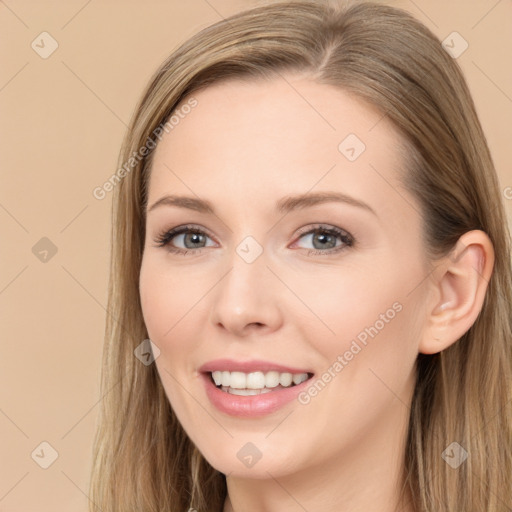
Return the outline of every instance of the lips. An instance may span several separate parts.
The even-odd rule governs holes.
[[[290,373],[294,374],[307,373],[313,373],[311,369],[287,366],[277,363],[261,360],[237,361],[230,359],[217,359],[202,365],[198,370],[203,373],[207,372],[222,371],[250,373],[251,372],[261,372],[276,371],[280,373]]]
[[[199,369],[202,375],[207,396],[212,404],[220,411],[231,416],[250,417],[265,415],[274,412],[293,400],[310,382],[313,372],[308,369],[293,367],[262,360],[254,360],[242,362],[226,359],[220,359],[203,364]]]

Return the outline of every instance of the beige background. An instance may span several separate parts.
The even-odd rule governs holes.
[[[1,61],[0,83],[1,129],[1,171],[0,208],[1,245],[0,304],[2,327],[0,369],[0,512],[86,512],[92,438],[99,404],[99,376],[105,316],[111,193],[102,201],[93,198],[92,189],[103,184],[114,171],[121,140],[138,97],[152,72],[177,44],[200,29],[235,12],[265,2],[234,0],[149,1],[75,0],[65,2],[0,0]],[[512,46],[512,2],[508,0],[445,1],[407,0],[388,2],[408,9],[442,39],[457,30],[470,45],[458,59],[475,99],[504,190],[512,185],[510,140],[512,113],[512,71],[509,63]],[[58,49],[45,60],[30,45],[45,30],[58,42]],[[44,263],[31,250],[45,236],[58,248],[55,255],[49,252]],[[49,448],[37,448],[45,440],[58,452],[58,459],[46,470],[36,463],[50,460]],[[512,225],[512,188],[503,198]]]

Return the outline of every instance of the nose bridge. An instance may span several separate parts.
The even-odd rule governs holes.
[[[219,283],[212,307],[212,322],[223,327],[241,336],[248,325],[255,325],[272,330],[278,327],[281,317],[276,297],[277,293],[271,281],[276,279],[267,267],[267,258],[262,246],[253,237],[246,237],[233,251],[229,260],[230,270]]]

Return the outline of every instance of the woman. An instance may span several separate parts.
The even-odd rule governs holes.
[[[507,511],[512,507],[511,368],[512,352],[510,244],[495,170],[470,94],[458,66],[430,31],[402,10],[371,3],[341,5],[302,1],[274,4],[243,12],[201,31],[174,52],[153,77],[135,113],[121,153],[114,200],[112,264],[104,361],[102,414],[96,440],[90,503],[103,511],[333,511]]]

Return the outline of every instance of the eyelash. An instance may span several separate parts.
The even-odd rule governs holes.
[[[313,249],[306,249],[309,255],[332,255],[353,246],[355,242],[354,237],[346,231],[334,226],[319,225],[309,226],[300,231],[298,238],[313,233],[322,233],[339,237],[344,244],[334,248],[325,250]],[[193,233],[203,235],[211,238],[206,231],[194,225],[186,225],[162,232],[154,241],[157,247],[166,247],[172,253],[185,255],[191,252],[200,251],[206,247],[192,249],[183,249],[171,246],[170,243],[173,238],[181,234]]]

